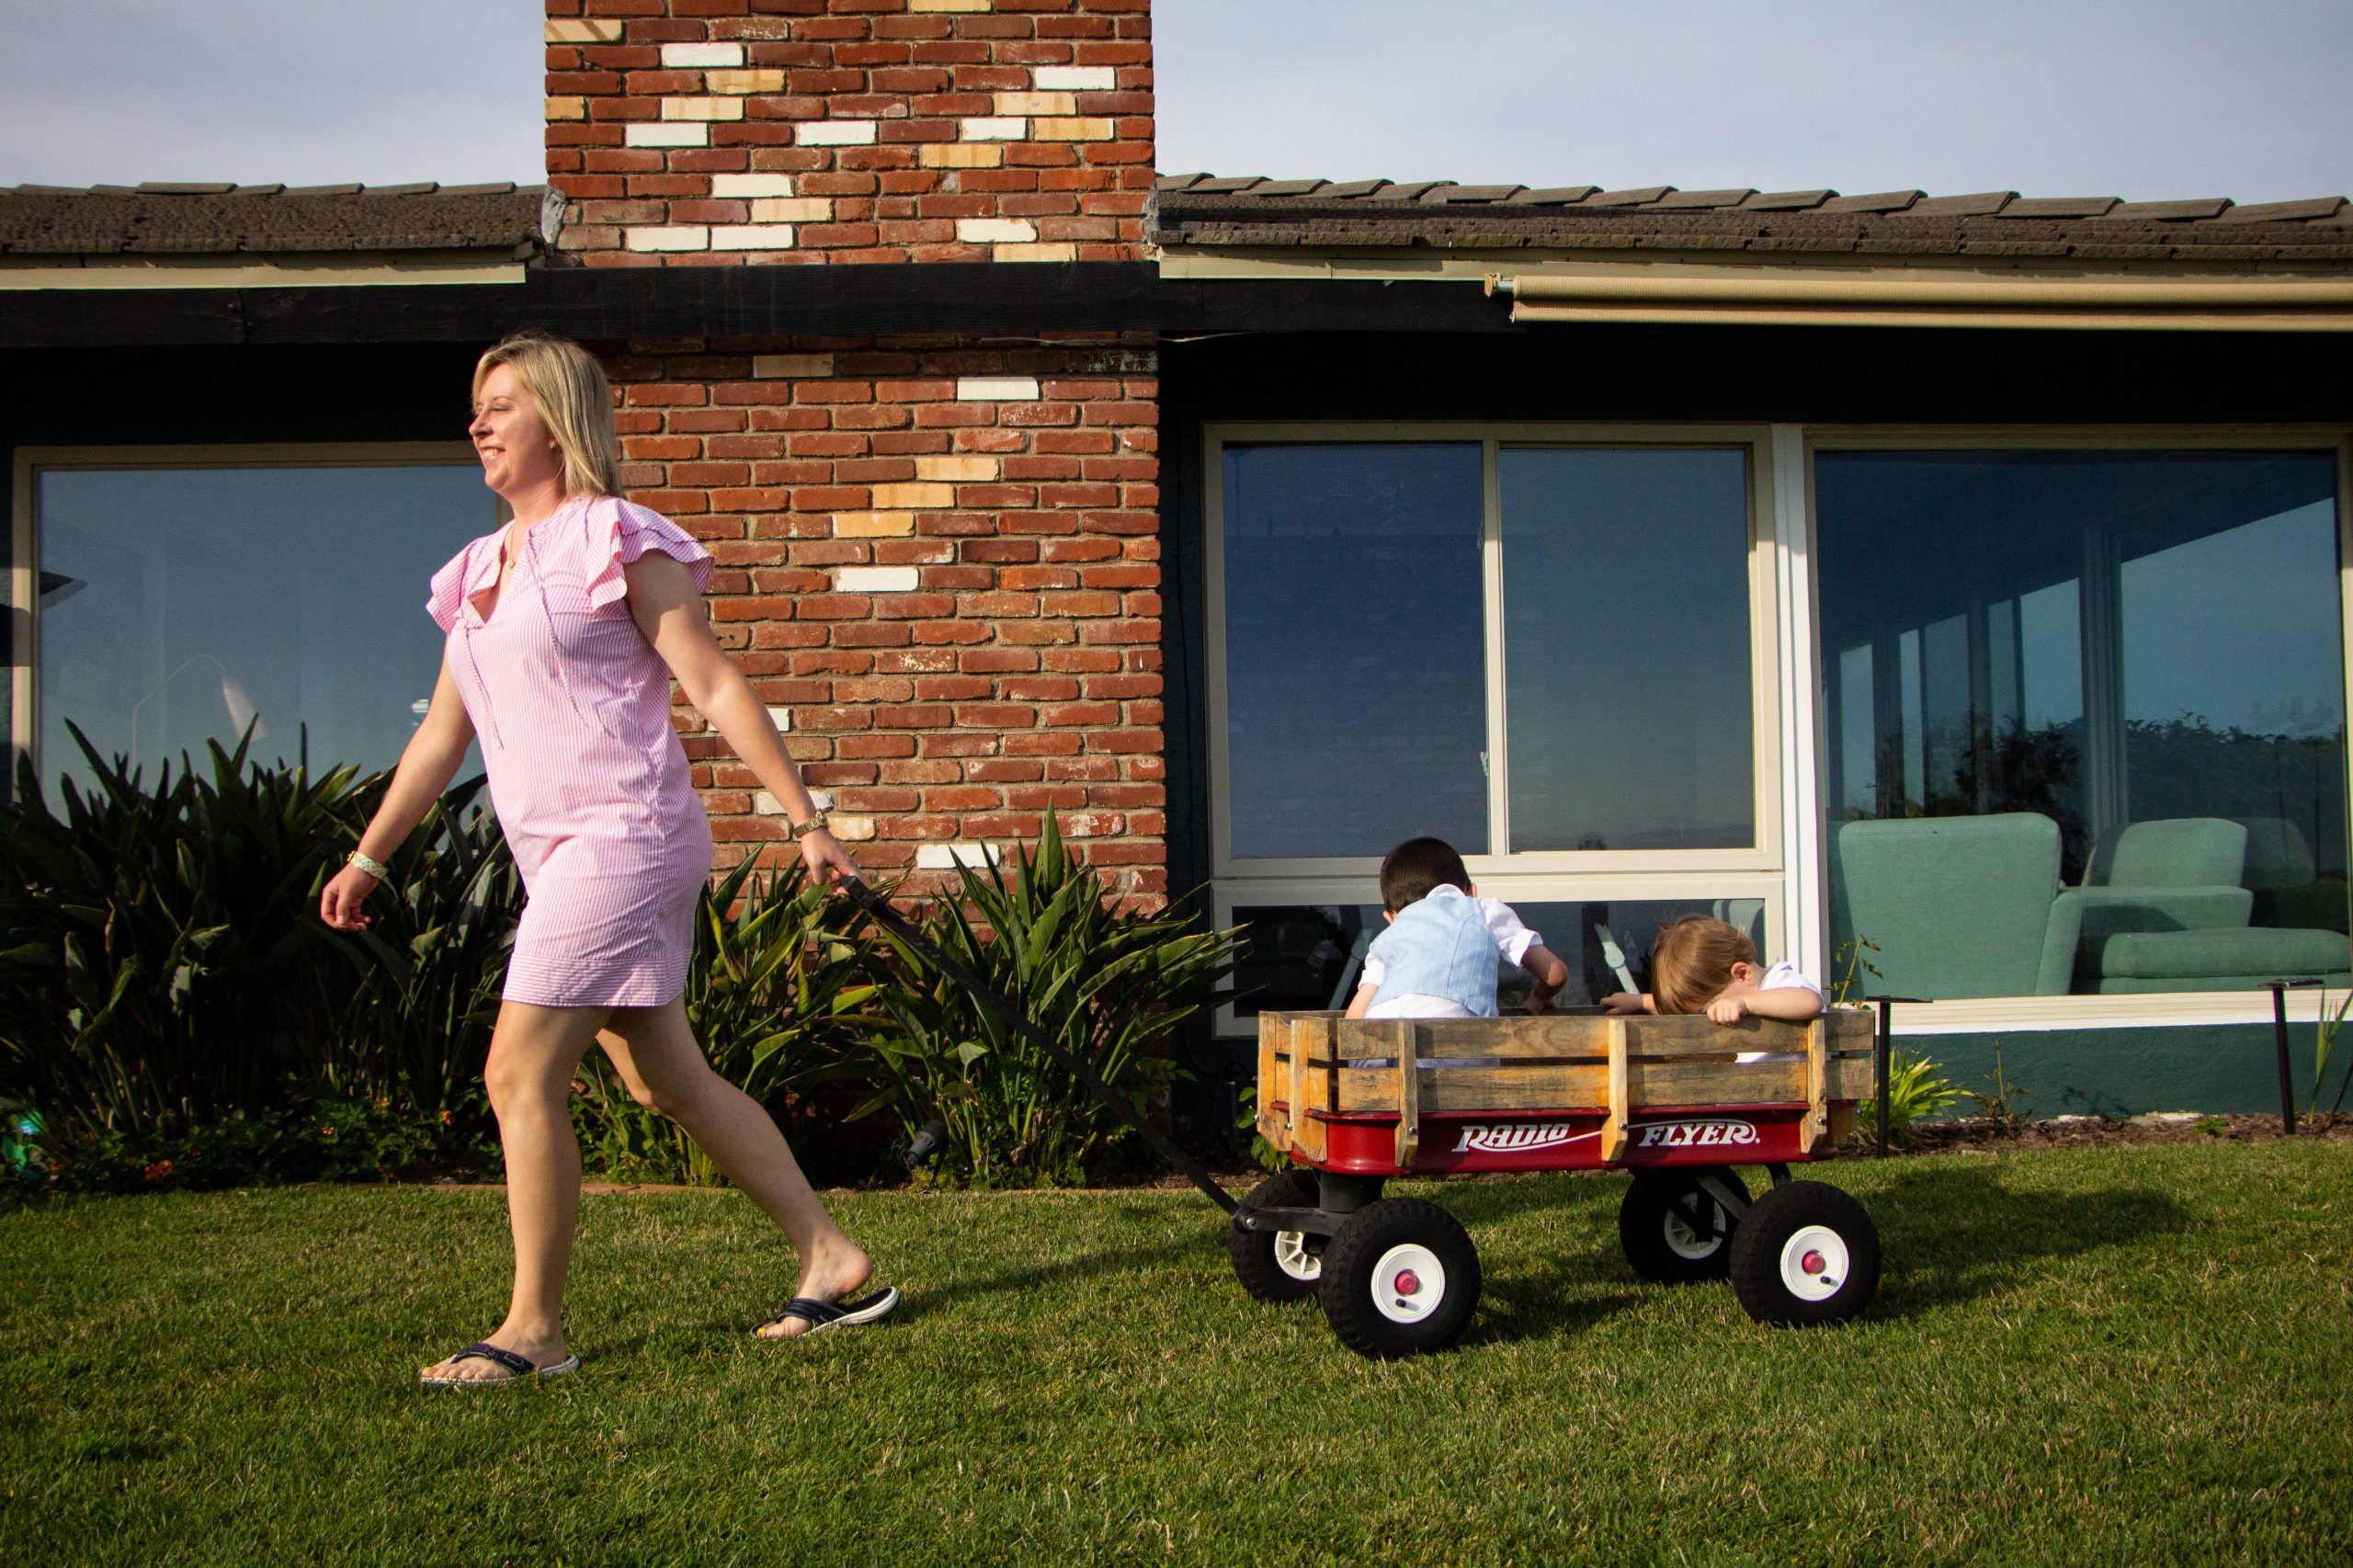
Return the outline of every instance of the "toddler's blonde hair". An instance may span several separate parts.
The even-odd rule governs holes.
[[[1734,964],[1756,962],[1756,947],[1745,933],[1723,921],[1694,915],[1673,921],[1661,930],[1652,948],[1652,996],[1657,1011],[1661,1015],[1699,1013],[1731,981]]]

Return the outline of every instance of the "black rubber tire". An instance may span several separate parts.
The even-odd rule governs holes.
[[[1620,1205],[1619,1229],[1622,1250],[1633,1271],[1643,1280],[1665,1284],[1688,1284],[1723,1279],[1730,1271],[1732,1241],[1739,1221],[1698,1183],[1699,1168],[1682,1168],[1636,1174]],[[1746,1199],[1750,1191],[1739,1173],[1726,1166],[1707,1170]],[[1695,1256],[1691,1252],[1713,1232],[1713,1244]]]
[[[1318,1294],[1318,1275],[1295,1274],[1278,1260],[1279,1234],[1229,1228],[1230,1256],[1236,1275],[1248,1295],[1262,1301],[1285,1302],[1301,1301]],[[1293,1167],[1276,1174],[1256,1186],[1245,1199],[1246,1205],[1262,1208],[1313,1208],[1318,1205],[1318,1184],[1313,1172]],[[1320,1238],[1302,1237],[1310,1253],[1320,1254],[1323,1244]]]
[[[1874,1295],[1881,1267],[1881,1252],[1875,1227],[1860,1203],[1840,1188],[1821,1182],[1791,1181],[1777,1185],[1759,1198],[1733,1233],[1730,1252],[1732,1283],[1741,1305],[1756,1322],[1777,1326],[1811,1326],[1844,1322],[1860,1314]],[[1807,1256],[1827,1253],[1833,1262],[1841,1248],[1847,1256],[1843,1278],[1824,1277],[1823,1294],[1802,1293],[1790,1284],[1784,1267],[1803,1278],[1819,1271],[1805,1269]],[[1808,1231],[1828,1233],[1836,1245],[1791,1251]]]
[[[1383,1359],[1439,1351],[1453,1344],[1469,1326],[1482,1289],[1476,1250],[1464,1228],[1447,1210],[1419,1199],[1385,1198],[1348,1216],[1324,1250],[1321,1299],[1328,1323],[1344,1345],[1366,1357]],[[1403,1315],[1389,1303],[1405,1299],[1380,1289],[1399,1248],[1418,1248],[1438,1266],[1440,1279],[1422,1281],[1438,1291],[1433,1299],[1418,1302],[1412,1315]],[[1413,1268],[1418,1278],[1427,1260]]]

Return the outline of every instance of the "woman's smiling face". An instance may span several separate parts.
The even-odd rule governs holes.
[[[483,465],[486,485],[511,502],[551,481],[561,486],[564,469],[563,453],[511,366],[500,363],[484,375],[478,391],[469,433]]]

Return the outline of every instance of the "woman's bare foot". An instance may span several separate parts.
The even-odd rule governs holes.
[[[535,1367],[543,1368],[563,1361],[568,1353],[561,1327],[549,1334],[529,1334],[504,1324],[482,1342],[527,1358]],[[421,1377],[481,1381],[502,1381],[514,1375],[494,1362],[475,1357],[461,1360],[450,1358],[421,1369]]]
[[[795,1296],[832,1303],[866,1285],[873,1271],[871,1258],[838,1230],[812,1246],[794,1292]],[[800,1317],[788,1317],[755,1331],[762,1337],[792,1337],[810,1331],[813,1325]]]

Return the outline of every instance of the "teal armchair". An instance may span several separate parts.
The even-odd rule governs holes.
[[[2083,934],[2087,952],[2107,937],[2122,933],[2229,929],[2247,926],[2255,896],[2242,882],[2249,832],[2241,823],[2219,818],[2179,818],[2131,823],[2096,847],[2085,879]]]
[[[1833,941],[1840,944],[1860,935],[1879,949],[1869,956],[1881,972],[1872,991],[1929,998],[2063,994],[2070,987],[2084,908],[2078,892],[2060,889],[2061,841],[2057,824],[2037,812],[1978,816],[1852,822],[1836,833],[1831,893]]]

